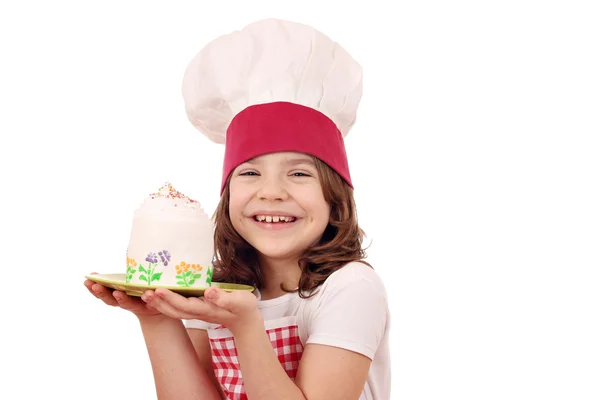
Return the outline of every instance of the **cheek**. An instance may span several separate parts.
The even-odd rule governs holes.
[[[246,228],[247,221],[245,215],[246,207],[253,196],[246,191],[242,190],[237,190],[234,186],[230,187],[229,216],[234,229],[241,234]]]
[[[325,228],[329,222],[330,218],[331,208],[327,205],[323,206],[322,205],[320,216],[320,222],[323,226],[323,228]]]
[[[313,202],[309,205],[307,203],[307,207],[310,207],[312,218],[314,222],[316,222],[320,225],[326,226],[328,224],[331,210],[330,206],[326,203],[324,199]]]
[[[242,191],[236,189],[235,185],[230,185],[229,208],[229,212],[232,219],[235,217],[237,219],[243,214],[244,206],[247,202],[247,195]]]
[[[230,218],[233,222],[237,221],[241,218],[242,218],[243,213],[243,209],[242,205],[238,202],[232,201],[229,205],[229,212]]]

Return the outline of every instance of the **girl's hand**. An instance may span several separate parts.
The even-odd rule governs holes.
[[[235,291],[230,293],[215,287],[211,287],[205,290],[204,297],[194,297],[186,298],[167,289],[160,288],[153,291],[145,292],[142,298],[149,306],[167,316],[176,319],[196,319],[215,324],[223,325],[235,335],[238,330],[250,323],[263,323],[258,307],[258,301],[255,295],[247,291]]]
[[[162,317],[161,313],[137,297],[127,295],[125,292],[117,290],[110,289],[90,280],[84,280],[84,286],[96,297],[101,300],[106,304],[110,306],[119,307],[131,312],[139,318],[152,317]],[[96,274],[95,272],[91,274]]]

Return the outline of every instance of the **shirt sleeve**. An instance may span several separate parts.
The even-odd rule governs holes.
[[[308,336],[307,343],[335,346],[359,353],[373,359],[387,328],[389,317],[389,312],[386,292],[383,283],[373,269],[361,263],[353,263],[347,265],[330,276],[322,286],[320,296],[311,312],[309,319],[307,332]]]

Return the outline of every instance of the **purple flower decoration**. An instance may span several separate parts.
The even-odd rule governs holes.
[[[171,257],[170,253],[166,250],[164,250],[158,253],[164,266],[167,266],[169,261],[170,261]]]
[[[158,261],[156,254],[157,253],[149,253],[145,260],[148,262],[153,263],[157,263]]]

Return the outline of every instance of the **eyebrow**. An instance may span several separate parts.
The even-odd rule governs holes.
[[[315,166],[315,165],[312,159],[302,158],[297,158],[293,159],[288,159],[283,162],[283,164],[290,165],[294,166],[303,164],[311,166]]]
[[[287,159],[282,162],[282,164],[287,165],[293,166],[302,165],[306,165],[315,167],[315,164],[312,159],[306,158],[290,158],[292,159]],[[245,162],[245,163],[255,165],[259,162],[255,158]]]

